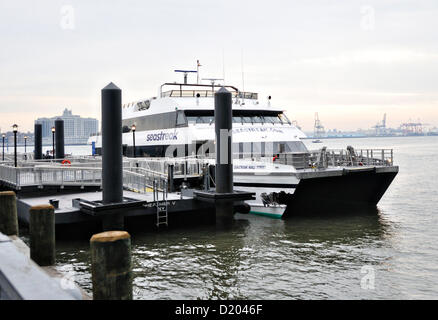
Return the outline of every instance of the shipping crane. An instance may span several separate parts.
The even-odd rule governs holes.
[[[387,133],[386,130],[386,113],[385,113],[382,121],[378,123],[374,126],[376,136],[385,135]]]

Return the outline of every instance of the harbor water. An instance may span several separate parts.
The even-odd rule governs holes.
[[[327,148],[344,148],[348,145],[358,148],[394,148],[394,164],[400,165],[400,172],[380,202],[376,211],[361,213],[351,212],[346,216],[327,215],[323,217],[299,218],[286,221],[251,215],[235,215],[235,225],[229,231],[217,231],[209,226],[156,232],[137,232],[132,234],[134,285],[134,299],[362,299],[437,299],[438,292],[438,137],[425,137],[326,139],[317,144],[309,140],[304,140],[309,149]],[[89,241],[61,241],[57,241],[57,261],[56,268],[72,280],[91,292],[91,279]],[[91,152],[91,146],[66,146],[66,153],[87,154]]]

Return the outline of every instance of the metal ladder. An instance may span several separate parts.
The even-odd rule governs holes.
[[[154,202],[156,203],[157,215],[156,225],[159,229],[160,225],[164,225],[168,226],[168,204],[167,197],[168,199],[167,186],[167,181],[164,180],[162,193],[163,193],[162,201],[159,200],[159,193],[158,184],[156,180],[154,180],[153,184]]]

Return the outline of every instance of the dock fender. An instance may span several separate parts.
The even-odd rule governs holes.
[[[248,214],[250,211],[250,205],[244,202],[239,202],[234,205],[234,213]]]

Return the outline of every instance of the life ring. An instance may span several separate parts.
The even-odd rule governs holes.
[[[275,156],[274,156],[272,161],[274,162],[278,157],[276,154]]]
[[[66,159],[62,161],[61,164],[64,165],[71,165],[71,162],[68,160]]]

